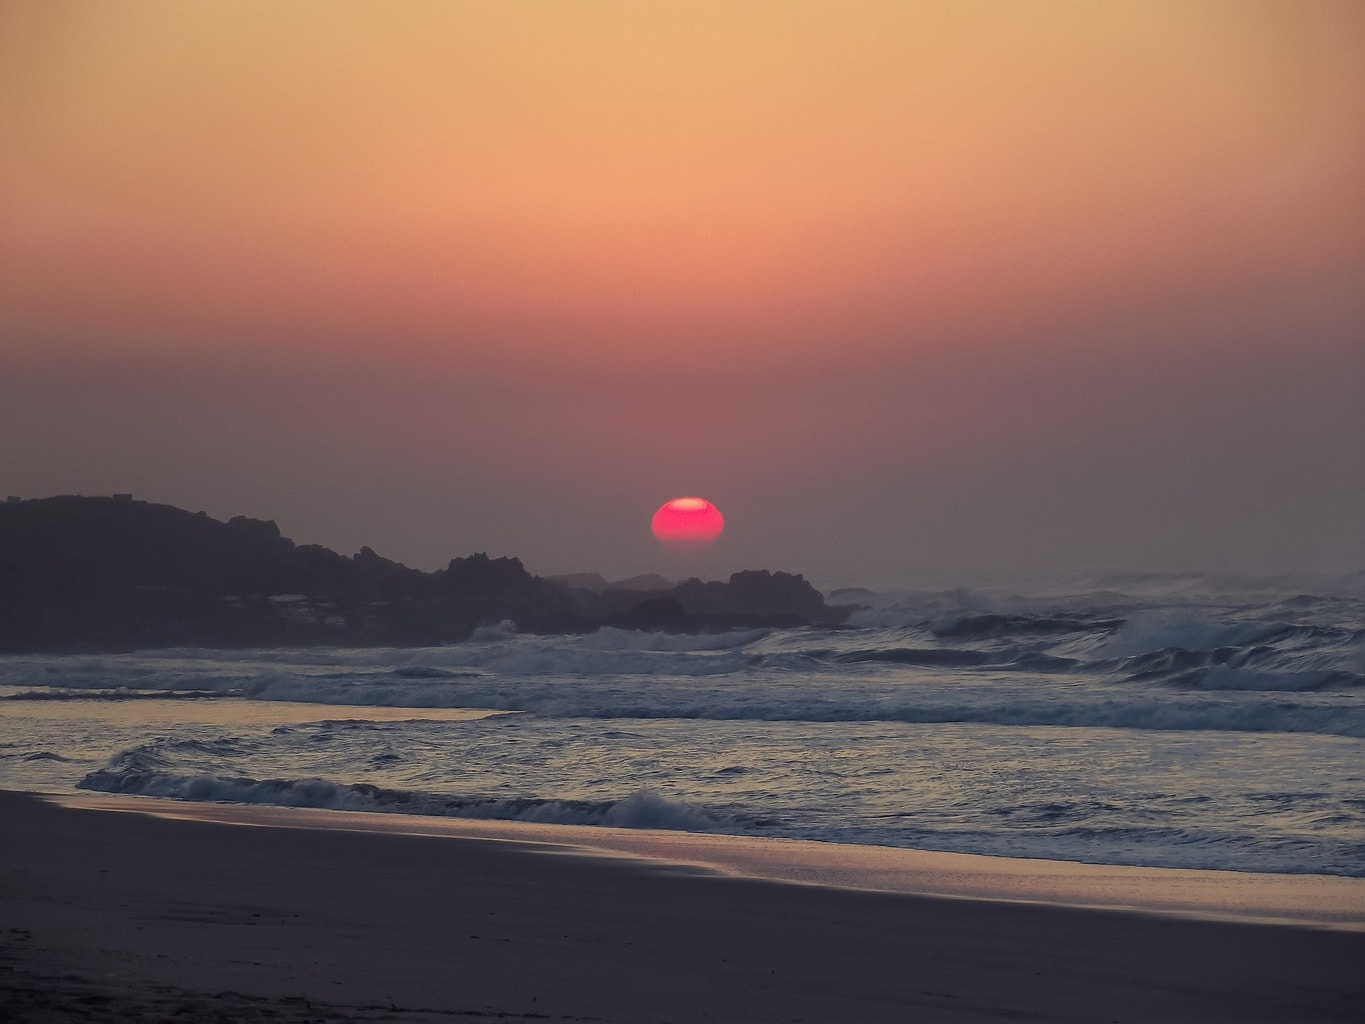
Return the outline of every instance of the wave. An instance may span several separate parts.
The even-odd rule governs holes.
[[[1215,664],[1189,671],[1179,672],[1171,676],[1168,681],[1173,686],[1192,689],[1257,692],[1311,692],[1365,688],[1365,676],[1348,671],[1266,671],[1236,667],[1225,664]]]
[[[765,835],[848,843],[907,847],[998,856],[1019,856],[1130,865],[1365,876],[1365,844],[1348,840],[1287,835],[1248,836],[1211,830],[1152,825],[1107,825],[1097,823],[1116,808],[1105,803],[1047,804],[1025,809],[1021,820],[990,831],[918,827],[911,817],[883,814],[861,826],[802,825],[761,816],[723,812],[668,798],[651,789],[640,789],[618,799],[588,800],[547,797],[501,797],[443,794],[313,778],[262,779],[129,768],[127,763],[87,774],[76,787],[88,791],[157,797],[193,802],[217,802],[490,820],[747,835]]]
[[[1214,619],[1200,616],[1175,616],[1163,614],[1137,615],[1126,621],[1097,652],[1099,658],[1129,658],[1168,650],[1205,651],[1241,649],[1253,646],[1268,646],[1295,639],[1310,643],[1315,640],[1349,638],[1342,630],[1324,629],[1311,625],[1278,621]]]
[[[43,690],[26,690],[0,695],[0,700],[23,701],[126,701],[149,700],[184,700],[188,701],[207,700],[240,696],[236,690],[196,690],[152,689],[130,690],[123,686],[109,689],[91,688],[78,689],[66,688],[55,688]]]
[[[154,774],[171,765],[175,759],[214,761],[244,757],[254,752],[253,748],[243,739],[221,737],[210,739],[193,738],[181,739],[165,738],[120,751],[110,759],[104,771],[119,775]]]
[[[393,688],[367,692],[365,704],[409,707],[428,700],[439,706],[478,707],[525,713],[546,719],[734,721],[812,723],[895,722],[918,724],[972,724],[1191,731],[1283,732],[1365,737],[1365,708],[1316,701],[1314,693],[1303,693],[1297,700],[1245,701],[1214,691],[1243,689],[1262,693],[1272,681],[1226,676],[1221,687],[1215,675],[1206,686],[1188,685],[1185,692],[1116,693],[1084,699],[1040,691],[1035,697],[1023,692],[1007,696],[941,689],[921,695],[894,688],[879,692],[787,691],[777,687],[637,688],[615,684],[518,681],[443,691],[396,692]],[[300,699],[292,688],[287,688],[278,699]]]
[[[1110,633],[1121,630],[1130,637],[1154,628],[1191,626],[1197,631],[1231,622],[1280,622],[1300,624],[1328,621],[1357,624],[1365,620],[1365,583],[1359,593],[1314,593],[1280,587],[1263,590],[1174,589],[1166,592],[1112,586],[1072,591],[1064,588],[1052,593],[1040,588],[1027,596],[1010,590],[955,589],[942,591],[858,592],[859,609],[847,620],[850,627],[871,630],[919,626],[945,637],[987,637],[1020,634],[1040,635],[1090,631]],[[1111,579],[1105,582],[1123,584],[1125,580]],[[1365,581],[1365,571],[1355,577]]]
[[[982,613],[941,616],[930,623],[930,630],[936,637],[960,639],[990,639],[1014,636],[1056,636],[1062,634],[1091,633],[1107,633],[1120,629],[1127,621],[1121,618],[1080,618],[1049,615],[1029,615],[990,613]]]
[[[207,774],[182,775],[163,770],[135,767],[126,758],[123,764],[89,773],[76,784],[80,790],[149,796],[197,802],[225,802],[305,808],[414,814],[434,816],[596,826],[619,828],[711,832],[743,830],[757,824],[756,820],[744,821],[666,798],[654,791],[642,788],[620,799],[595,801],[529,797],[457,796],[381,787],[365,783],[338,783],[316,778],[259,780],[247,777],[224,777]]]
[[[984,651],[943,648],[914,648],[892,647],[891,648],[860,650],[842,653],[832,653],[828,657],[832,660],[847,664],[866,662],[884,662],[925,667],[943,667],[962,668],[1005,664],[1001,657]]]
[[[1030,673],[1018,672],[1021,655],[1010,665],[991,665],[992,656],[976,652],[893,647],[830,653],[819,671],[779,671],[722,676],[626,677],[395,676],[387,672],[318,675],[272,672],[253,678],[237,678],[234,691],[259,701],[307,702],[324,718],[326,707],[479,708],[561,719],[617,720],[621,719],[835,723],[866,722],[941,723],[1195,731],[1315,733],[1353,737],[1365,737],[1365,711],[1357,696],[1365,682],[1358,673],[1254,660],[1242,665],[1212,664],[1205,655],[1173,655],[1128,675],[1135,662],[1118,662],[1110,679],[1071,674],[1073,667],[1039,654]]]
[[[893,623],[840,629],[748,630],[698,636],[605,629],[582,636],[533,636],[491,626],[467,643],[427,648],[149,651],[123,656],[19,656],[0,659],[0,698],[19,700],[134,700],[157,697],[184,700],[229,696],[324,706],[487,709],[559,718],[941,723],[1365,735],[1365,627],[1365,601],[1303,594],[1216,604],[1144,604],[1114,592],[1038,599],[953,591],[904,597],[861,614]]]

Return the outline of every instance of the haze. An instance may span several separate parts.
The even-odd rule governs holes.
[[[0,12],[0,490],[25,497],[123,492],[213,514],[275,518],[286,535],[353,553],[363,544],[420,569],[475,551],[521,556],[532,572],[690,573],[651,538],[648,519],[662,501],[684,493],[715,501],[728,527],[701,570],[788,569],[831,584],[1097,568],[1274,572],[1365,568],[1365,9],[1351,3],[619,3],[7,2]]]

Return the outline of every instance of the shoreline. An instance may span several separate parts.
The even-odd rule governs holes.
[[[927,1021],[1359,1021],[1365,937],[1360,931],[1205,919],[1182,914],[1105,910],[962,895],[936,896],[757,878],[698,859],[715,851],[674,848],[691,856],[647,857],[640,851],[587,845],[556,825],[559,842],[536,838],[538,826],[461,821],[465,834],[400,821],[380,830],[319,812],[204,805],[236,823],[183,813],[126,813],[140,798],[60,799],[0,791],[0,1016],[20,1022],[209,1019],[304,1021],[590,1020],[612,1024],[651,1022]]]
[[[948,899],[965,899],[1166,915],[1187,918],[1365,932],[1365,878],[1337,876],[1129,866],[1006,857],[781,838],[418,815],[388,812],[279,807],[265,804],[205,803],[157,797],[78,792],[73,794],[34,794],[68,808],[147,814],[163,818],[260,827],[299,828],[513,842],[556,848],[565,855],[639,858],[659,871],[695,870],[755,880]]]

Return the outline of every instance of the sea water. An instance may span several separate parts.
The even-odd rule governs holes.
[[[1008,590],[835,594],[863,606],[842,629],[747,630],[696,636],[604,630],[582,636],[532,636],[505,622],[461,644],[434,648],[146,651],[119,655],[17,655],[0,658],[0,786],[63,793],[79,790],[213,801],[771,836],[1094,863],[1365,876],[1365,587],[1359,576],[1311,592],[1277,583],[1220,583],[1199,577],[1115,577],[1020,595]]]

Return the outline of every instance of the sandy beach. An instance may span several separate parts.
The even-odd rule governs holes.
[[[927,896],[747,877],[716,866],[723,858],[674,846],[674,864],[627,849],[585,849],[581,843],[508,838],[509,833],[423,834],[420,822],[398,823],[404,832],[365,830],[366,821],[275,810],[246,828],[229,808],[204,808],[229,820],[212,821],[63,806],[23,794],[0,793],[0,1018],[18,1022],[85,1020],[369,1021],[540,1020],[625,1022],[962,1021],[1361,1021],[1365,954],[1356,880],[1299,880],[1299,897],[1320,885],[1339,910],[1312,927],[1258,922],[1198,918],[1193,912],[1089,909],[1053,899],[1023,902],[967,895]],[[1063,871],[1046,886],[1064,892]]]

